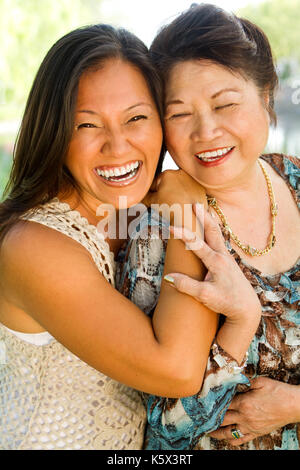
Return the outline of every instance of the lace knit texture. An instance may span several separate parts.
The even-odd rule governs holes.
[[[109,450],[142,449],[146,415],[139,392],[113,380],[89,366],[54,339],[47,345],[37,346],[22,340],[0,325],[0,450],[52,450],[80,450],[105,449]],[[24,219],[40,223],[59,231],[80,243],[88,250],[99,270],[109,283],[114,284],[114,260],[107,243],[98,234],[95,226],[91,225],[76,211],[72,211],[68,205],[55,199],[36,210],[26,214]]]

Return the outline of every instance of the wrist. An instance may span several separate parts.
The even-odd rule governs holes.
[[[241,308],[237,311],[232,313],[230,316],[226,316],[225,323],[230,326],[234,328],[243,329],[251,329],[255,328],[255,332],[261,320],[262,310],[261,305],[257,298],[257,302],[252,305],[248,305],[243,308]]]
[[[218,344],[240,364],[242,363],[258,327],[260,320],[260,315],[256,315],[255,320],[251,317],[250,322],[248,316],[244,319],[232,320],[231,318],[227,318],[218,332],[216,337]]]
[[[290,416],[288,424],[293,423],[300,423],[300,385],[297,385],[285,384],[288,389],[288,394],[286,402],[288,403],[288,407],[289,415]]]

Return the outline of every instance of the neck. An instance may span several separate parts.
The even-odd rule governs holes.
[[[91,224],[95,225],[105,216],[97,216],[97,209],[101,206],[102,202],[86,192],[71,188],[68,192],[64,191],[59,192],[58,197],[62,202],[67,202],[73,210],[77,210],[85,217],[88,219]]]
[[[262,196],[267,190],[266,181],[262,171],[258,163],[256,162],[251,168],[247,167],[245,171],[237,178],[225,186],[206,187],[207,194],[217,200],[220,205],[225,206],[234,206],[238,208],[242,208],[246,207],[249,208],[249,205],[257,205],[257,199],[261,200]]]

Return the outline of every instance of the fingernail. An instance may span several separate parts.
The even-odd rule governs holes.
[[[193,210],[196,216],[200,218],[202,218],[204,215],[204,205],[202,203],[198,203],[198,202],[193,204]]]
[[[194,203],[195,210],[199,211],[200,212],[204,211],[204,205],[201,203],[198,202]]]
[[[169,228],[170,232],[174,235],[174,238],[178,238],[181,239],[183,235],[182,227],[170,226]]]
[[[173,277],[169,275],[165,275],[164,278],[164,280],[171,284],[174,284],[175,282],[175,281]]]

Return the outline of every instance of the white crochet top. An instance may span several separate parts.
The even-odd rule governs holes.
[[[139,392],[113,380],[89,366],[49,335],[50,341],[40,344],[32,344],[0,324],[0,449],[5,450],[60,450],[83,450],[102,449],[111,450],[142,449],[146,414]],[[80,243],[89,251],[96,265],[107,281],[114,285],[114,258],[107,243],[99,237],[95,226],[91,225],[76,211],[72,211],[69,206],[56,198],[39,208],[24,215],[23,219],[40,223],[59,231]]]

